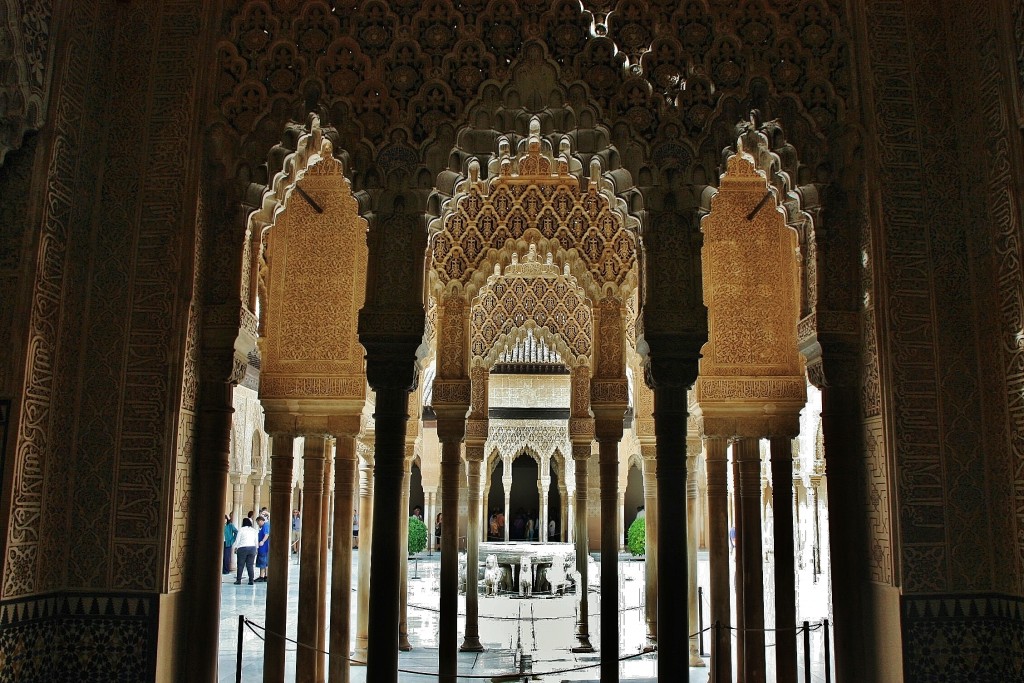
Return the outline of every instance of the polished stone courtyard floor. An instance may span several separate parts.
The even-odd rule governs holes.
[[[572,654],[576,604],[575,595],[526,599],[508,596],[480,597],[480,637],[485,653],[459,653],[459,673],[481,681],[520,671],[522,655],[532,658],[533,681],[598,681],[600,654]],[[436,681],[439,586],[439,557],[436,553],[409,560],[408,633],[413,650],[399,655],[400,681]],[[641,653],[646,644],[644,620],[644,561],[620,556],[620,658],[620,681],[654,681],[657,673],[657,653]],[[235,682],[239,621],[239,614],[261,626],[265,619],[266,583],[234,585],[232,575],[224,577],[222,596],[219,681],[225,683]],[[802,572],[800,578],[799,618],[815,622],[827,615],[827,588],[824,581],[814,583],[810,574]],[[243,629],[241,680],[248,683],[262,682],[262,642],[258,629]],[[296,637],[299,566],[295,561],[290,567],[288,637]],[[821,630],[811,634],[812,681],[824,681]],[[599,620],[600,596],[593,588],[589,597],[591,641],[596,648],[600,641]],[[707,552],[699,553],[698,582],[705,587],[708,582]],[[288,643],[286,681],[294,680],[295,643]],[[707,668],[692,668],[689,683],[709,681]],[[365,667],[352,666],[352,682],[366,683]],[[768,681],[773,681],[774,652],[768,634]],[[463,632],[465,597],[459,596],[459,634]],[[804,680],[802,648],[799,644],[800,680]],[[766,604],[770,604],[771,580],[766,581]],[[353,580],[352,620],[355,624],[355,584]],[[353,552],[353,576],[355,578],[358,550]],[[704,614],[710,610],[704,593]],[[710,644],[705,637],[705,654]]]

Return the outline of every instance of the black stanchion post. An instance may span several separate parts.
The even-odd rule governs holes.
[[[803,639],[805,683],[811,683],[810,645],[810,626],[808,621],[803,621]]]
[[[709,656],[705,652],[704,644],[703,597],[703,587],[698,585],[698,606],[699,630],[698,634],[699,642],[699,653],[701,657]]]
[[[243,639],[245,624],[245,616],[240,614],[239,619],[236,661],[236,675],[235,679],[236,683],[241,683],[242,677],[242,657]]]
[[[831,683],[830,641],[830,628],[829,621],[826,617],[823,621],[823,646],[825,674],[825,683]]]

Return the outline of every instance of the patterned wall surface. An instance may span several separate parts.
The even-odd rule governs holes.
[[[942,683],[952,681],[975,681],[989,683],[1006,683],[1024,679],[1024,599],[993,595],[981,595],[966,597],[958,595],[935,595],[924,597],[903,597],[901,606],[904,646],[904,674],[906,683]]]
[[[0,603],[0,683],[24,683],[30,681],[76,681],[100,683],[114,682],[133,683],[154,679],[156,664],[157,603],[155,599],[136,595],[131,596],[82,594],[44,596]]]

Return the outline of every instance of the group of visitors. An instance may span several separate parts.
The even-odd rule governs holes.
[[[237,567],[235,585],[241,584],[243,569],[247,572],[249,585],[267,581],[267,569],[269,562],[270,536],[270,516],[266,507],[262,507],[256,516],[251,509],[242,521],[241,528],[235,526],[232,513],[225,515],[224,539],[223,574],[231,574],[231,555],[233,550],[236,557]],[[255,576],[254,566],[260,574]]]

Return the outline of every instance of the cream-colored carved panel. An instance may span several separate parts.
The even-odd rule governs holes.
[[[707,425],[729,425],[728,430],[789,431],[806,399],[805,363],[797,348],[797,327],[799,316],[799,250],[797,233],[788,225],[762,172],[756,169],[752,157],[742,151],[730,157],[717,194],[711,200],[711,213],[703,219],[702,271],[705,303],[708,308],[709,339],[703,348],[696,394]],[[741,417],[746,418],[738,421],[708,418]],[[787,419],[763,419],[771,415],[785,415]],[[770,436],[764,433],[743,436]]]
[[[344,176],[341,162],[333,157],[330,141],[320,138],[320,153],[309,155],[310,166],[296,180],[285,207],[278,212],[275,223],[267,229],[264,273],[266,300],[263,307],[261,348],[262,360],[260,398],[362,398],[366,392],[363,377],[363,349],[358,341],[356,320],[365,298],[367,260],[366,221],[359,216],[357,203]]]

